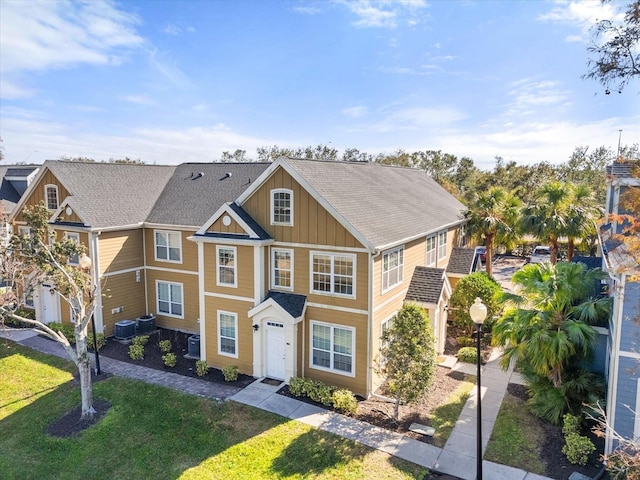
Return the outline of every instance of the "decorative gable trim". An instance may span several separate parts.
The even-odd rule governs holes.
[[[44,187],[44,185],[39,185],[46,173],[50,171],[63,188],[72,196],[73,193],[68,187],[47,165],[50,161],[46,161],[41,168],[39,168],[36,175],[29,185],[12,212],[12,217],[17,216],[19,212],[23,209],[27,201],[32,195],[37,188]]]
[[[258,240],[261,239],[260,235],[253,229],[232,209],[231,204],[227,202],[218,209],[210,218],[196,233],[196,235],[205,235],[208,233],[208,229],[218,220],[224,215],[227,215],[241,227],[249,238]]]
[[[55,224],[67,224],[71,223],[77,226],[78,222],[69,222],[68,220],[64,220],[58,221],[59,217],[63,217],[67,214],[65,210],[70,209],[82,222],[82,226],[89,227],[86,221],[83,217],[81,213],[76,210],[71,204],[73,202],[70,202],[71,198],[67,197],[59,206],[57,210],[53,213],[49,220],[50,223]]]
[[[334,218],[370,252],[377,253],[377,248],[352,225],[323,197],[303,178],[298,174],[296,170],[289,165],[285,157],[280,157],[267,168],[253,184],[238,197],[235,204],[243,205],[265,182],[278,168],[282,168],[304,189]]]
[[[306,304],[302,313],[299,317],[294,317],[273,298],[269,298],[248,311],[249,318],[253,318],[268,309],[274,309],[279,313],[275,315],[264,315],[265,319],[266,317],[285,318],[293,325],[301,322],[304,318],[306,308]]]

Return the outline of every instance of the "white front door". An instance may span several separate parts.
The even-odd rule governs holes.
[[[41,284],[40,295],[40,299],[42,307],[42,322],[46,324],[59,321],[59,315],[57,298],[55,292],[50,284]]]
[[[266,336],[265,340],[266,358],[266,376],[275,379],[284,380],[285,374],[285,337],[284,324],[268,321],[266,324]]]

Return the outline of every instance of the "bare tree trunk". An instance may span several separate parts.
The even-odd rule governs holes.
[[[77,360],[76,364],[78,368],[80,382],[82,411],[81,412],[81,420],[92,418],[95,413],[93,406],[91,371],[91,365],[87,347],[87,326],[77,325],[75,329],[76,338],[76,350]]]
[[[559,246],[557,238],[550,238],[549,240],[550,252],[550,263],[554,265],[557,263],[559,250]]]
[[[567,251],[567,261],[570,263],[574,255],[575,245],[575,239],[571,237],[568,238]]]

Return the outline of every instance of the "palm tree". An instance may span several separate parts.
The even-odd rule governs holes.
[[[599,269],[585,271],[584,264],[563,262],[555,265],[548,263],[527,265],[513,275],[512,279],[517,293],[504,292],[502,297],[506,307],[505,313],[493,326],[493,342],[505,348],[502,364],[505,369],[513,360],[539,377],[547,379],[556,389],[563,385],[565,368],[590,355],[597,336],[595,331],[591,326],[599,320],[608,318],[610,303],[609,298],[597,299],[595,289],[596,281],[604,275]]]
[[[570,203],[567,220],[568,220],[566,235],[568,240],[567,247],[567,261],[571,261],[574,255],[576,238],[584,240],[597,235],[596,226],[596,221],[603,216],[602,210],[596,206],[593,193],[589,187],[585,185],[572,185],[572,199]]]
[[[483,239],[486,250],[486,272],[492,276],[492,260],[494,247],[497,242],[506,243],[512,242],[513,238],[517,236],[518,216],[520,203],[518,199],[501,187],[494,187],[481,193],[475,198],[466,214],[470,235]]]
[[[562,182],[552,181],[543,186],[535,193],[535,203],[524,208],[522,212],[521,225],[523,232],[531,234],[550,246],[550,263],[555,264],[558,258],[559,248],[559,238],[567,233],[569,226],[569,216],[572,194],[572,189]]]

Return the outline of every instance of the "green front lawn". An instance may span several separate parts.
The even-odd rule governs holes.
[[[269,413],[233,402],[219,403],[136,381],[115,377],[94,384],[94,397],[110,401],[113,406],[100,422],[76,437],[64,439],[54,438],[46,434],[48,426],[80,402],[79,387],[71,382],[73,365],[69,362],[35,352],[8,341],[0,341],[0,471],[3,479],[76,479],[80,478],[139,479],[303,479],[416,479],[425,477],[425,469],[345,439]]]

